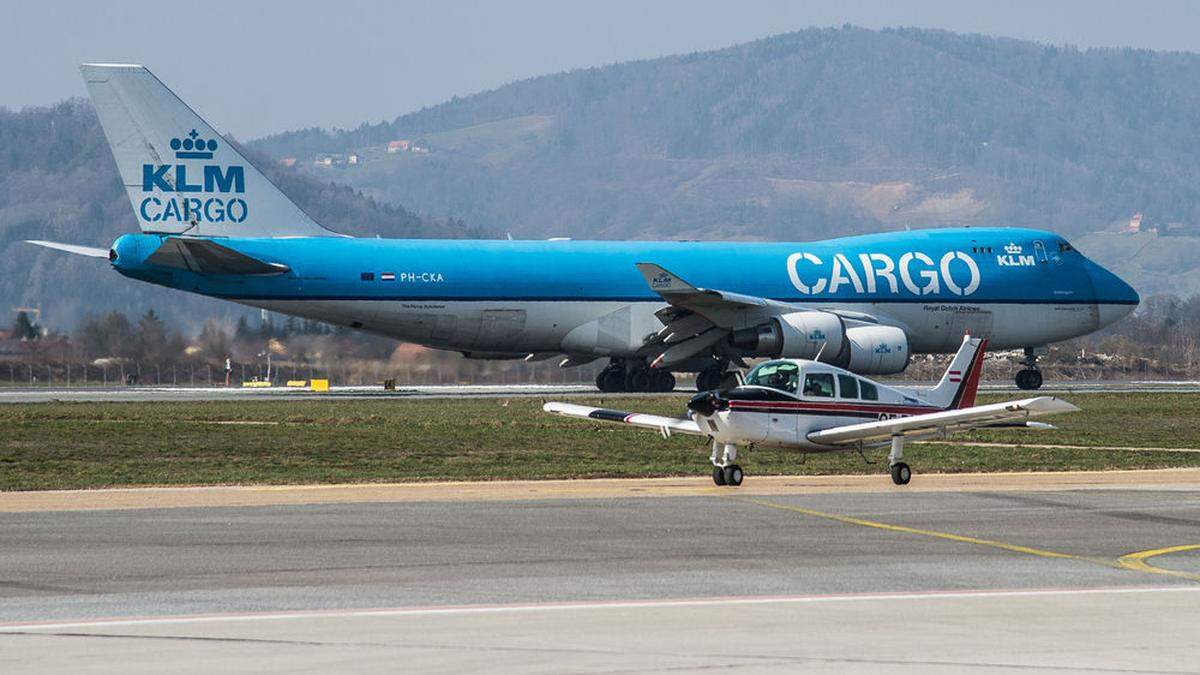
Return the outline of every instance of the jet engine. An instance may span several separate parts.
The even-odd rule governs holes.
[[[844,351],[830,362],[853,372],[866,375],[879,374],[892,374],[902,372],[909,364],[909,353],[907,337],[903,330],[895,326],[877,325],[852,326],[846,330],[846,343]]]
[[[906,333],[898,327],[872,324],[847,327],[840,316],[828,312],[804,311],[781,315],[755,327],[732,331],[729,340],[730,344],[747,356],[757,357],[814,359],[833,364],[859,374],[890,374],[902,372],[910,360]]]
[[[730,344],[748,356],[814,359],[820,353],[822,361],[828,361],[842,352],[845,338],[845,327],[842,318],[832,313],[815,311],[803,311],[783,314],[755,327],[733,331],[729,338]]]

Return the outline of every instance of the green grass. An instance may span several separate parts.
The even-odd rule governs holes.
[[[710,469],[702,438],[679,436],[666,440],[654,433],[608,424],[550,416],[541,412],[539,399],[409,400],[394,398],[356,401],[320,400],[151,403],[63,403],[0,405],[0,490],[84,488],[127,485],[357,482],[418,480],[705,475]],[[1200,447],[1200,394],[1081,394],[1068,397],[1085,411],[1055,418],[1060,430],[1045,432],[1015,430],[980,432],[959,437],[964,440],[1082,445],[1113,445],[1147,447]],[[942,443],[910,446],[906,458],[916,472],[1013,471],[1200,466],[1200,454],[1028,448],[979,448]],[[738,458],[749,474],[883,473],[883,451],[872,454],[877,463],[868,465],[853,453],[806,456],[773,449],[755,449]],[[684,397],[633,398],[605,397],[605,406],[671,414],[682,411]]]

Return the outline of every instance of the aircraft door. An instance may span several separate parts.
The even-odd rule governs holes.
[[[963,335],[968,333],[972,336],[987,338],[992,336],[993,331],[994,315],[992,311],[985,310],[969,311],[965,310],[956,312],[947,324],[948,330],[945,340],[944,349],[948,352],[954,352],[961,346]]]
[[[1044,243],[1040,240],[1035,240],[1034,243],[1035,256],[1038,263],[1044,263],[1048,262],[1048,257]]]
[[[497,351],[511,351],[518,349],[523,339],[526,317],[526,310],[484,310],[481,314],[481,322],[479,335],[476,346],[483,349],[493,349]]]

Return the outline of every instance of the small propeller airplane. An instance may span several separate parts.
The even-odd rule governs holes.
[[[763,362],[748,373],[740,385],[726,391],[715,390],[699,393],[689,400],[687,417],[676,418],[627,412],[552,401],[542,407],[547,413],[617,423],[658,430],[665,438],[677,432],[711,438],[714,484],[740,486],[745,473],[735,462],[739,447],[776,446],[807,453],[858,451],[890,445],[889,464],[893,483],[906,486],[911,478],[911,468],[902,461],[905,441],[945,437],[952,433],[978,428],[1012,427],[1052,430],[1053,426],[1030,418],[1079,410],[1075,405],[1050,395],[976,406],[975,402],[987,340],[966,336],[940,381],[934,387],[894,387],[875,382],[838,367],[814,360],[779,359]]]

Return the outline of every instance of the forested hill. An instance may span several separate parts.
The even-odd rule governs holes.
[[[83,100],[72,100],[50,107],[11,111],[0,107],[0,271],[0,306],[7,317],[11,307],[40,307],[42,324],[59,329],[72,328],[84,314],[118,309],[137,316],[150,307],[175,324],[193,327],[207,319],[241,312],[237,305],[208,300],[126,279],[109,270],[107,262],[45,250],[23,243],[24,239],[45,239],[105,248],[120,234],[137,231],[137,223],[119,179],[114,162],[91,105]],[[348,187],[280,167],[265,157],[255,162],[319,222],[339,232],[361,236],[410,237],[461,237],[473,234],[461,221],[441,221],[422,217],[397,205],[381,204]],[[3,318],[0,326],[7,327],[9,318]]]
[[[473,224],[530,236],[679,237],[802,239],[838,233],[956,224],[1041,225],[1074,235],[1110,227],[1140,211],[1148,223],[1175,224],[1176,231],[1200,229],[1200,55],[1124,49],[1074,49],[992,37],[913,29],[870,30],[846,27],[799,31],[716,51],[625,63],[529,79],[405,115],[389,123],[331,132],[313,129],[269,136],[254,145],[276,157],[294,157],[313,172],[312,160],[329,153],[360,153],[366,160],[340,170],[339,179],[420,211],[462,217]],[[427,152],[385,151],[388,141],[408,140]]]

